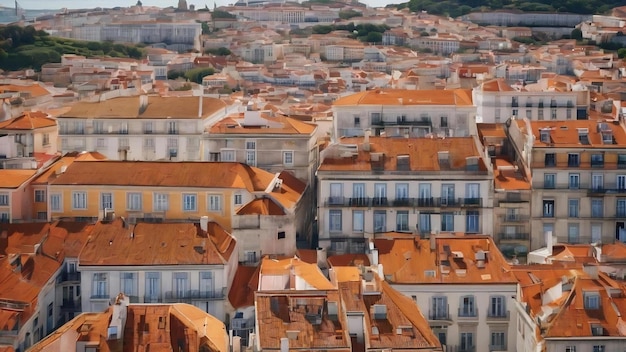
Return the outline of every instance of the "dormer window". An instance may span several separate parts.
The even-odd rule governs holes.
[[[549,144],[551,140],[550,134],[550,130],[548,129],[542,129],[544,130],[540,130],[540,141],[543,143]]]
[[[584,308],[587,309],[592,310],[601,308],[600,307],[600,297],[599,292],[583,292],[584,302]]]
[[[581,144],[588,145],[590,144],[588,134],[588,129],[586,128],[579,128],[578,131],[579,141]]]

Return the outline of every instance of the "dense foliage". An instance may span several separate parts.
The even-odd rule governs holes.
[[[49,36],[46,32],[36,30],[31,26],[23,27],[11,25],[0,27],[0,69],[7,70],[15,70],[27,68],[32,68],[39,70],[44,63],[60,63],[62,54],[75,54],[89,57],[98,56],[141,58],[144,54],[140,46],[120,44],[115,44],[111,42],[89,42]]]
[[[222,47],[220,47],[216,49],[207,49],[204,51],[206,55],[207,54],[211,54],[217,56],[227,56],[232,54],[232,53],[228,48]]]
[[[426,11],[433,14],[444,15],[456,17],[475,11],[506,9],[515,9],[528,12],[564,12],[584,14],[601,14],[606,13],[614,7],[623,6],[623,0],[529,0],[525,1],[513,0],[446,0],[442,1],[432,0],[409,0],[408,2],[397,5],[389,5],[387,6],[402,8],[408,7],[411,11]]]
[[[327,34],[336,30],[344,30],[350,32],[350,38],[358,39],[364,42],[378,42],[382,41],[382,33],[383,33],[390,28],[385,25],[377,25],[368,23],[355,25],[352,22],[345,25],[319,25],[312,27],[312,33],[317,34]]]

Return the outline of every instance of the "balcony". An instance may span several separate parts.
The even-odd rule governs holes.
[[[159,294],[155,294],[157,295],[153,295],[145,296],[143,297],[144,301],[142,302],[147,303],[162,303],[163,301]]]
[[[470,197],[472,198],[460,198],[459,201],[463,207],[481,207],[482,205],[482,198],[474,197]]]
[[[530,237],[528,233],[516,233],[512,234],[504,233],[499,233],[497,237],[499,241],[528,241]]]
[[[472,310],[465,308],[458,308],[458,319],[466,321],[471,320],[478,320],[478,313],[476,309]]]
[[[388,199],[385,197],[376,197],[372,199],[372,206],[379,207],[384,207],[388,206]]]
[[[507,311],[502,311],[496,312],[489,309],[487,313],[487,321],[501,322],[508,321],[510,317],[510,313],[507,309]]]
[[[441,207],[452,207],[460,205],[457,201],[456,199],[452,198],[445,197],[441,197],[440,199],[439,197],[439,203]]]
[[[392,201],[393,206],[400,207],[410,207],[414,206],[415,203],[415,199],[413,198],[397,198]]]
[[[513,223],[526,222],[529,220],[529,216],[527,215],[513,214],[503,214],[499,215],[499,218],[502,223]]]
[[[344,206],[345,204],[345,198],[342,196],[331,196],[326,199],[325,205],[328,206]]]
[[[169,291],[165,292],[164,299],[165,302],[171,303],[173,302],[186,303],[190,302],[194,300],[223,300],[225,296],[223,290],[204,291],[196,290],[188,290],[186,291]]]
[[[360,197],[356,198],[349,198],[349,206],[358,207],[368,207],[370,204],[370,199],[366,197]]]
[[[431,321],[447,321],[451,322],[452,320],[449,313],[449,309],[447,309],[443,310],[429,311],[429,314],[428,319]]]
[[[63,299],[61,307],[62,312],[63,311],[80,311],[81,309],[81,303],[80,299]]]
[[[431,120],[411,120],[401,116],[399,117],[385,119],[383,118],[372,118],[371,125],[374,126],[397,126],[395,125],[410,126],[431,127],[432,125]]]
[[[111,297],[107,294],[101,293],[94,293],[96,294],[92,294],[90,297],[91,300],[109,300],[110,298]]]
[[[613,184],[604,184],[604,185],[597,187],[590,187],[588,190],[588,195],[598,196],[615,194],[622,195],[626,194],[626,188],[621,185]]]
[[[81,278],[81,274],[78,272],[70,272],[72,273],[67,272],[63,272],[59,277],[60,282],[80,282]]]

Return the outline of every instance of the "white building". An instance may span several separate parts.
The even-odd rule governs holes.
[[[462,89],[450,90],[398,90],[394,89],[384,90],[378,89],[349,95],[336,100],[333,104],[334,120],[334,137],[339,138],[345,136],[363,136],[365,130],[370,129],[373,136],[383,135],[391,137],[422,137],[428,134],[433,133],[448,137],[455,137],[466,136],[470,134],[470,127],[476,115],[476,108],[472,105],[471,91]]]
[[[480,233],[491,234],[493,230],[493,176],[473,137],[437,139],[421,138],[366,137],[364,138],[342,138],[338,144],[329,146],[321,154],[321,164],[317,172],[318,184],[318,211],[319,245],[334,254],[365,252],[365,239],[390,231],[427,234],[442,232]]]
[[[202,133],[209,124],[224,117],[228,111],[227,105],[220,99],[188,96],[184,97],[167,97],[142,95],[137,97],[120,97],[98,102],[80,102],[71,107],[70,111],[58,117],[59,128],[60,148],[63,153],[74,151],[98,151],[111,160],[152,160],[195,161],[202,160]]]
[[[208,222],[208,218],[201,219],[199,227],[192,223],[177,223],[157,224],[141,223],[131,226],[122,218],[105,223],[101,221],[95,225],[91,233],[91,238],[81,251],[78,262],[81,274],[82,306],[84,312],[100,312],[107,308],[112,301],[118,294],[123,293],[134,303],[190,303],[221,320],[225,319],[225,298],[236,269],[238,261],[237,241],[216,223]]]
[[[375,248],[371,252],[373,262],[382,264],[386,280],[395,289],[415,301],[428,320],[431,328],[448,351],[523,351],[516,348],[516,332],[517,312],[515,308],[515,298],[517,291],[517,280],[510,271],[506,262],[490,236],[463,236],[455,235],[449,236],[431,235],[429,239],[416,239],[412,237],[390,235],[374,240]]]

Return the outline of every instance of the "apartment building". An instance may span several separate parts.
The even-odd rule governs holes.
[[[572,82],[570,78],[558,77],[542,78],[537,83],[511,86],[505,80],[500,78],[487,81],[474,88],[472,92],[472,98],[476,108],[476,122],[491,123],[504,123],[509,117],[522,118],[527,118],[534,121],[548,120],[552,121],[575,120],[587,119],[590,104],[589,91],[585,88]]]
[[[621,171],[626,167],[626,132],[621,125],[608,122],[586,120],[570,121],[530,121],[524,120],[511,120],[508,132],[518,155],[532,174],[532,182],[531,249],[535,249],[545,245],[543,241],[544,233],[552,232],[560,243],[588,243],[592,242],[611,243],[618,241],[626,241],[626,197],[626,172]]]
[[[303,349],[324,349],[328,351],[379,351],[383,349],[402,349],[426,351],[442,351],[441,347],[415,303],[400,294],[379,278],[375,269],[368,268],[363,275],[358,267],[332,267],[329,281],[317,265],[305,263],[297,258],[274,260],[264,258],[260,266],[258,290],[254,292],[257,334],[255,347],[260,351],[268,351],[280,349],[284,351],[295,351]]]
[[[461,41],[460,39],[452,36],[447,35],[445,36],[436,35],[434,36],[429,36],[421,37],[421,36],[409,39],[409,44],[411,48],[416,49],[427,49],[434,53],[442,55],[448,55],[456,52],[459,50]]]
[[[90,239],[81,251],[78,260],[78,268],[81,274],[82,298],[82,310],[89,312],[99,312],[105,310],[117,295],[122,293],[134,303],[189,303],[221,320],[225,319],[225,295],[232,281],[238,262],[237,241],[218,224],[211,222],[206,217],[201,219],[199,227],[195,223],[128,224],[122,217],[109,222],[98,222],[92,229]]]
[[[32,204],[25,193],[25,190],[31,179],[37,174],[37,170],[17,169],[0,169],[0,223],[10,223],[19,220],[30,218],[30,204]]]
[[[459,351],[516,351],[516,332],[517,312],[514,308],[517,289],[517,280],[509,270],[508,265],[496,246],[491,236],[477,235],[431,235],[429,239],[422,239],[394,234],[388,234],[374,239],[374,249],[370,251],[374,262],[382,265],[386,281],[396,290],[413,300],[428,319],[429,325],[446,350]]]
[[[373,136],[404,137],[422,137],[432,133],[448,137],[469,136],[470,123],[474,121],[476,110],[472,102],[471,91],[459,89],[453,90],[411,90],[389,89],[376,89],[353,94],[338,99],[333,103],[334,123],[334,138],[358,136],[363,136],[366,130],[370,129]]]
[[[202,133],[207,125],[222,118],[227,112],[227,106],[223,101],[214,98],[189,96],[181,97],[173,96],[169,97],[141,95],[137,97],[120,97],[98,102],[80,102],[72,106],[71,110],[58,117],[60,149],[63,153],[78,151],[98,151],[111,160],[151,160],[196,161],[202,160]]]
[[[341,138],[338,143],[326,148],[322,153],[320,166],[317,173],[318,183],[318,212],[319,246],[329,249],[330,254],[361,253],[365,252],[365,240],[378,234],[393,231],[414,234],[426,234],[444,232],[479,233],[492,234],[493,210],[493,176],[473,137],[448,138],[444,139],[370,137]]]
[[[50,182],[47,191],[51,219],[70,218],[81,221],[94,221],[112,213],[126,218],[128,222],[197,221],[204,216],[219,224],[241,241],[240,256],[247,261],[257,262],[261,253],[294,255],[297,235],[307,237],[310,232],[311,220],[310,201],[302,196],[308,186],[288,173],[273,174],[241,163],[211,162],[133,162],[111,161],[75,161]]]
[[[113,304],[101,312],[84,313],[59,328],[56,333],[50,335],[29,350],[33,352],[50,352],[63,351],[70,352],[131,350],[135,349],[150,350],[156,347],[169,350],[220,352],[229,350],[228,336],[224,324],[217,318],[196,307],[184,303],[164,304],[129,304],[129,298],[120,295]]]
[[[57,136],[58,130],[56,121],[42,112],[26,112],[17,117],[0,121],[0,168],[6,169],[10,168],[14,169],[19,168],[36,168],[41,166],[56,154],[57,150]]]
[[[619,351],[626,348],[626,342],[623,338],[623,333],[621,313],[626,310],[625,292],[622,284],[594,268],[577,266],[549,265],[542,264],[517,268],[513,267],[514,274],[520,282],[515,309],[518,315],[517,350],[533,352],[546,351]]]
[[[518,164],[514,149],[508,140],[504,124],[483,124],[477,124],[479,138],[492,162],[494,181],[494,191],[493,195],[494,201],[493,236],[502,254],[508,259],[523,263],[531,247],[530,239],[531,183],[527,175],[528,171],[523,166]]]
[[[231,114],[209,127],[203,136],[205,149],[204,154],[211,161],[220,161],[241,162],[274,173],[285,170],[293,173],[298,178],[308,183],[313,182],[318,164],[317,129],[316,125],[280,115],[276,116],[269,111],[257,111],[250,106],[243,113]]]

